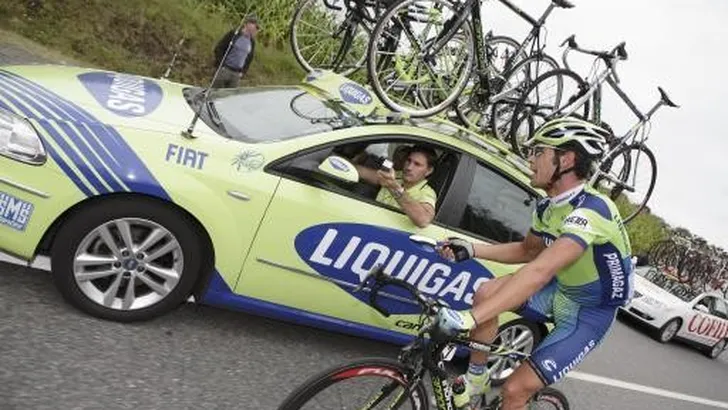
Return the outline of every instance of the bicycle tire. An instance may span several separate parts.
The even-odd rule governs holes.
[[[503,140],[508,139],[509,126],[514,112],[521,95],[528,90],[530,86],[541,75],[559,68],[558,62],[553,58],[547,55],[544,54],[531,56],[513,66],[513,68],[507,73],[505,82],[509,84],[514,83],[513,78],[520,74],[527,73],[524,80],[516,83],[512,88],[517,88],[525,90],[514,94],[514,96],[509,95],[492,104],[490,108],[489,127],[494,137]],[[537,72],[532,77],[531,66],[535,64]],[[542,67],[546,70],[541,72]]]
[[[399,19],[398,14],[412,6],[413,9],[438,10],[436,6],[426,7],[421,6],[422,0],[400,0],[390,6],[377,23],[371,33],[367,55],[367,72],[370,83],[375,93],[382,103],[391,110],[407,114],[413,117],[428,117],[439,113],[447,108],[454,102],[465,87],[473,65],[474,45],[472,39],[472,31],[468,20],[464,23],[450,41],[460,39],[465,52],[464,62],[454,71],[458,74],[447,96],[429,100],[436,101],[434,105],[422,103],[422,107],[417,107],[417,102],[421,96],[421,78],[427,78],[423,81],[433,82],[430,78],[434,72],[432,68],[438,64],[423,64],[428,72],[414,80],[408,79],[402,80],[403,74],[397,74],[396,48],[392,50],[386,50],[386,55],[382,56],[381,60],[390,61],[389,66],[394,65],[393,74],[397,76],[393,82],[392,77],[382,74],[387,67],[381,66],[378,54],[380,44],[388,44],[386,36],[390,33],[389,29],[398,25],[393,23],[395,17]],[[435,5],[455,11],[456,5],[451,0],[428,0]],[[405,97],[397,98],[390,96],[389,90],[393,89],[395,85],[405,89]],[[410,95],[415,104],[404,103],[406,95]],[[415,74],[419,74],[420,61],[417,62]],[[444,75],[434,75],[441,79],[449,76]],[[397,43],[403,39],[399,33]],[[394,62],[392,62],[391,54],[395,54]],[[413,36],[409,32],[408,41]],[[441,64],[446,65],[444,59]],[[400,99],[401,103],[394,100]],[[390,85],[386,81],[392,81]],[[401,84],[396,84],[401,80]]]
[[[530,138],[539,124],[535,121],[534,116],[544,121],[548,120],[576,100],[585,94],[588,86],[584,80],[576,73],[567,69],[557,69],[541,74],[522,95],[513,112],[512,121],[508,136],[514,153],[525,158],[525,154],[521,148],[521,137]],[[558,91],[554,103],[550,105],[540,105],[539,85],[555,78]],[[588,118],[589,110],[589,102],[587,99],[572,115]],[[564,89],[564,83],[567,78],[575,82],[574,89]],[[524,131],[519,131],[519,125],[524,122],[528,124],[528,128]],[[560,104],[565,92],[569,94],[564,105]],[[535,90],[535,96],[531,95]],[[536,101],[531,103],[530,99]]]
[[[530,404],[538,404],[537,409],[542,409],[542,404],[549,404],[554,410],[569,410],[570,406],[566,397],[561,391],[551,387],[544,387],[531,399]]]
[[[330,69],[333,71],[345,76],[351,75],[363,66],[367,57],[366,49],[367,40],[362,49],[362,55],[353,62],[333,67],[311,61],[304,54],[302,50],[308,45],[302,47],[300,43],[301,39],[297,29],[301,24],[301,19],[310,6],[314,6],[323,0],[302,0],[295,10],[289,28],[289,39],[292,51],[298,63],[305,71],[309,72],[315,69]],[[350,37],[348,29],[342,38],[336,39],[331,35],[331,40],[340,42],[339,46],[335,54],[334,60],[351,52],[352,47],[351,42],[354,40]],[[368,36],[370,35],[369,28],[364,22],[358,22],[354,28],[354,35],[361,32]],[[354,24],[345,20],[340,24]],[[322,13],[326,8],[321,8]]]
[[[374,377],[381,378],[384,383],[382,390],[389,387],[399,387],[404,388],[407,382],[407,370],[398,362],[390,359],[378,358],[363,359],[340,365],[322,371],[308,379],[287,396],[277,410],[300,410],[320,393],[340,382],[366,377],[370,379]],[[405,395],[396,400],[395,403],[403,400],[398,407],[386,407],[390,408],[407,409],[403,407],[408,401],[412,409],[428,410],[429,406],[428,397],[421,380],[409,387],[409,391],[401,390]],[[379,403],[370,396],[365,404],[370,405]],[[346,404],[351,406],[353,397],[346,396]]]
[[[479,78],[474,69],[470,80],[466,85],[454,105],[454,110],[460,123],[467,127],[477,129],[482,127],[477,126],[483,116],[482,114],[473,120],[470,115],[475,110],[476,114],[486,111],[488,107],[472,100],[469,96],[479,83]],[[498,35],[496,36],[486,36],[484,40],[486,49],[496,49],[498,43],[508,48],[512,48],[514,52],[519,49],[520,45],[515,39],[507,36]],[[503,71],[498,68],[493,60],[487,62],[488,67],[492,67],[499,74]],[[498,58],[497,54],[492,51],[491,58]],[[510,58],[506,58],[504,64],[507,64]],[[525,60],[525,53],[522,53],[523,57]],[[473,110],[473,103],[475,103],[475,109]],[[516,59],[522,59],[519,55]]]
[[[611,199],[615,201],[621,196],[633,175],[633,172],[637,172],[640,170],[635,170],[631,153],[633,151],[638,151],[637,155],[643,155],[647,158],[651,172],[647,189],[643,199],[636,206],[627,216],[622,218],[624,223],[628,223],[636,217],[641,211],[645,209],[655,187],[657,175],[657,165],[655,157],[651,150],[642,144],[634,143],[635,144],[626,145],[608,155],[602,162],[600,166],[600,173],[605,174],[613,174],[612,169],[615,160],[621,157],[624,162],[624,169],[618,170],[619,180],[625,185],[618,185],[610,189],[609,195]],[[597,186],[607,178],[600,176],[596,180]]]

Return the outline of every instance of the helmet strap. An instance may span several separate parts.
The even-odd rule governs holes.
[[[561,151],[555,150],[555,154],[554,158],[556,167],[548,184],[548,187],[551,188],[563,175],[568,173],[574,170],[574,166],[568,168],[564,170],[561,170],[560,161],[561,155],[562,157]]]

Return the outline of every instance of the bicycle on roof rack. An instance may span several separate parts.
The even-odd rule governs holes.
[[[545,44],[542,40],[542,34],[545,30],[545,22],[555,8],[569,9],[575,6],[566,0],[553,0],[537,20],[508,0],[498,0],[504,5],[528,23],[531,29],[521,43],[509,37],[503,36],[494,36],[489,32],[485,37],[485,53],[488,63],[486,70],[488,84],[480,85],[484,78],[482,70],[476,66],[471,75],[471,82],[463,91],[454,105],[459,119],[467,126],[489,132],[499,139],[505,140],[513,105],[506,102],[518,100],[519,92],[523,90],[540,75],[551,70],[559,68],[558,62],[544,52]]]
[[[482,35],[481,10],[482,0],[451,1],[447,0],[399,0],[386,10],[374,28],[369,43],[367,66],[370,82],[379,99],[391,109],[419,117],[431,116],[438,113],[452,105],[468,86],[465,102],[470,101],[471,109],[466,111],[482,108],[475,105],[484,102],[510,82],[501,79],[498,86],[488,79],[489,75],[497,77],[497,66],[487,42],[494,41]],[[540,51],[540,30],[546,18],[555,7],[571,7],[570,3],[563,0],[554,0],[538,22],[505,0],[499,0],[534,24],[530,41],[520,45],[504,67],[509,67],[511,73],[517,69],[516,65],[530,45],[533,59],[521,64],[518,70],[528,70],[534,63],[547,61]],[[503,45],[509,42],[501,37],[498,41]],[[472,77],[473,71],[478,75],[475,81]]]
[[[371,30],[381,14],[393,0],[302,0],[296,8],[290,26],[290,42],[295,57],[301,66],[308,72],[317,69],[329,70],[347,76],[353,73],[363,65],[366,58],[366,50]]]
[[[649,136],[652,116],[661,106],[678,107],[662,88],[658,87],[660,99],[646,114],[640,111],[619,85],[620,81],[616,71],[617,63],[628,58],[625,42],[620,43],[610,51],[597,51],[580,48],[572,34],[561,44],[566,46],[562,59],[565,68],[551,71],[538,77],[522,95],[514,110],[509,133],[512,150],[521,156],[525,156],[522,145],[542,123],[557,117],[573,115],[606,126],[601,117],[602,87],[605,81],[637,117],[637,122],[621,136],[610,139],[608,150],[599,162],[597,170],[588,182],[607,191],[613,201],[625,194],[635,205],[622,220],[626,223],[631,221],[646,207],[656,183],[657,167],[655,156],[645,144]],[[567,56],[571,50],[596,57],[589,82],[569,68]],[[599,62],[604,62],[604,68],[597,72],[596,67]],[[557,84],[551,88],[548,84]]]
[[[451,338],[442,334],[433,318],[444,304],[424,294],[411,284],[386,274],[382,266],[375,266],[362,281],[357,290],[368,288],[370,306],[386,317],[390,313],[377,302],[379,296],[388,294],[385,289],[401,289],[408,293],[420,306],[422,313],[419,320],[420,330],[412,342],[402,348],[397,360],[382,358],[360,359],[324,370],[305,381],[291,392],[279,407],[279,410],[290,410],[328,408],[335,409],[354,408],[363,410],[384,409],[410,409],[427,410],[431,404],[424,384],[429,374],[437,410],[455,410],[453,392],[463,388],[462,379],[448,373],[446,364],[454,355],[458,346],[516,360],[524,360],[528,354],[500,345],[484,343],[462,338]],[[532,397],[528,408],[541,409],[568,410],[570,405],[562,392],[546,386]],[[501,399],[498,394],[493,397],[481,397],[479,409],[484,410],[497,410],[501,408]],[[409,239],[426,246],[438,246],[433,239],[413,235]]]

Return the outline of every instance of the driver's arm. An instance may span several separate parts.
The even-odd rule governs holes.
[[[359,175],[359,179],[367,183],[374,185],[379,185],[379,182],[377,174],[377,170],[360,165],[356,164],[355,167]]]

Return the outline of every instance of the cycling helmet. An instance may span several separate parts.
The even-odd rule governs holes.
[[[558,148],[563,146],[572,147],[578,144],[589,157],[601,157],[604,153],[606,143],[607,139],[611,137],[611,133],[605,129],[589,122],[573,117],[563,117],[548,121],[542,125],[534,132],[533,137],[524,143],[524,146],[529,147],[537,145],[544,145]]]

